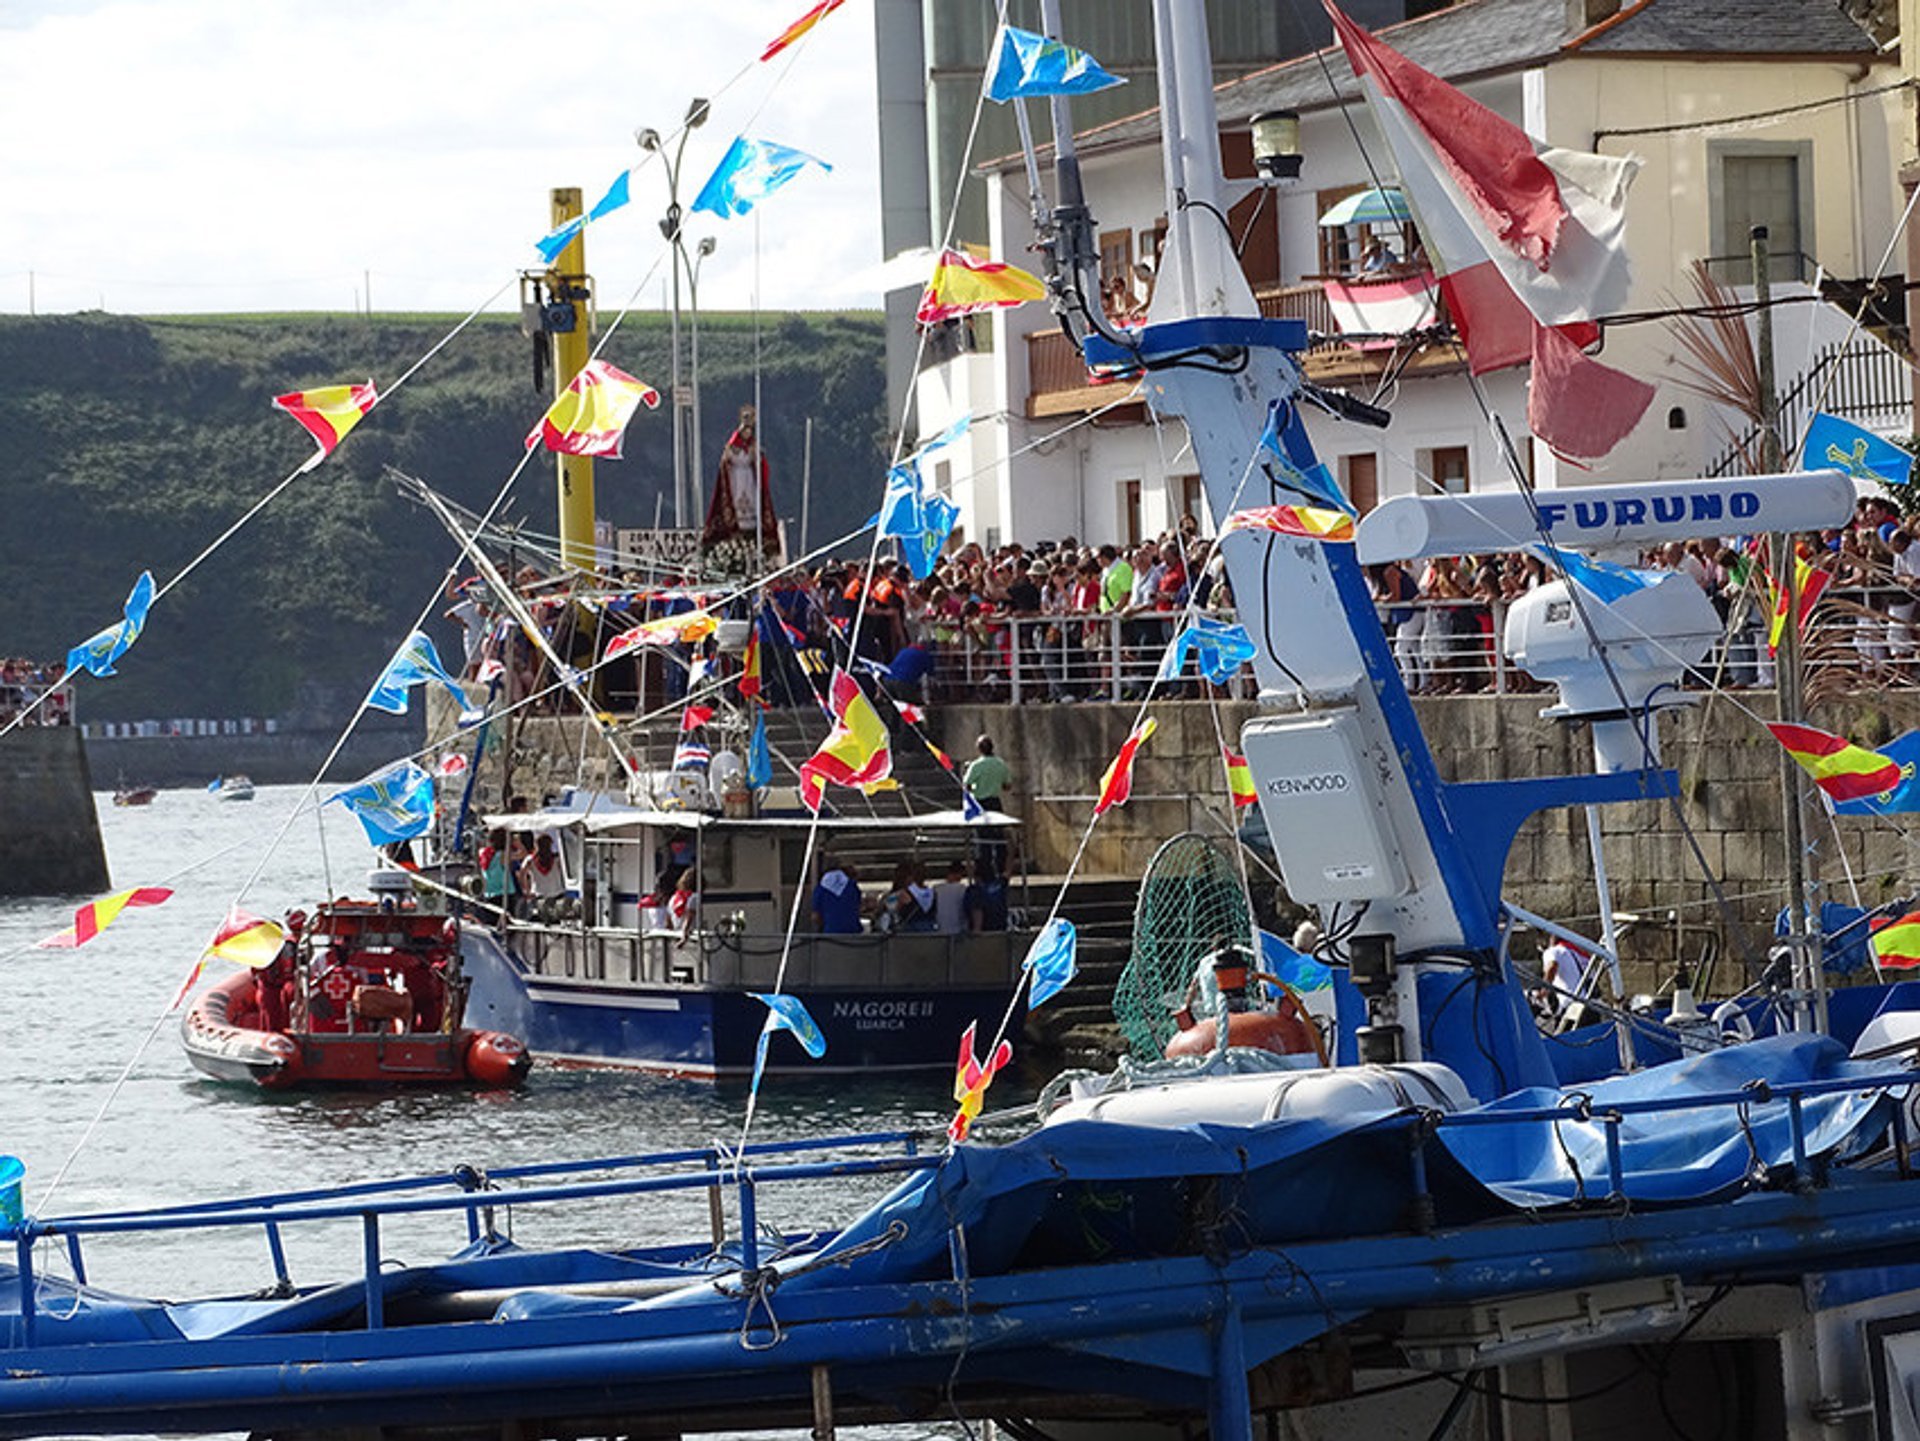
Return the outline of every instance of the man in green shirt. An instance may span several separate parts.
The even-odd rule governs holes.
[[[967,767],[963,778],[966,789],[984,808],[1003,811],[1002,796],[1010,785],[1011,773],[1007,763],[996,755],[994,744],[990,737],[983,735],[977,738],[978,755]]]
[[[1128,559],[1112,545],[1102,546],[1098,556],[1102,565],[1100,610],[1104,613],[1124,609],[1130,602],[1135,576],[1134,570]]]
[[[992,738],[981,734],[976,743],[978,754],[968,765],[963,777],[964,787],[984,810],[1004,812],[1003,796],[1010,787],[1011,773],[1008,764],[996,755]],[[1005,875],[1008,869],[1009,849],[1006,830],[996,827],[975,832],[975,858],[989,866],[996,874]]]

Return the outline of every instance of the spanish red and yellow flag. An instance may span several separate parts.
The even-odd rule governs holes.
[[[770,60],[803,37],[823,19],[842,4],[844,0],[820,0],[769,44],[760,57],[761,62]]]
[[[1767,727],[1791,757],[1812,776],[1816,785],[1830,798],[1840,802],[1861,800],[1893,789],[1903,781],[1900,765],[1882,754],[1854,744],[1843,737],[1809,727],[1786,723],[1767,723]]]
[[[1920,912],[1912,912],[1886,923],[1872,934],[1872,943],[1879,966],[1884,969],[1906,969],[1920,967]]]
[[[113,922],[125,908],[153,906],[163,903],[173,895],[172,889],[157,887],[128,889],[87,903],[74,910],[74,925],[35,943],[38,949],[70,949],[86,944]]]
[[[360,384],[346,384],[290,393],[274,397],[272,404],[290,415],[313,436],[321,449],[308,463],[309,468],[331,453],[345,436],[379,400],[373,381]]]
[[[1039,278],[1019,268],[999,262],[973,259],[961,252],[949,249],[942,252],[920,302],[916,317],[924,325],[994,309],[1014,306],[1045,297],[1045,285]]]
[[[1229,515],[1221,528],[1221,535],[1236,531],[1267,531],[1284,535],[1330,542],[1351,542],[1355,535],[1353,517],[1339,511],[1308,506],[1277,505],[1236,511]]]
[[[751,626],[742,659],[742,668],[737,683],[739,696],[742,702],[761,699],[763,687],[762,664],[758,625],[756,620]]]
[[[1250,767],[1244,755],[1237,753],[1230,747],[1223,747],[1228,786],[1234,807],[1241,808],[1254,804],[1257,800],[1257,792]]]
[[[655,410],[661,401],[656,389],[604,361],[595,359],[587,362],[528,435],[525,443],[527,450],[544,443],[547,449],[558,453],[613,459],[621,459],[625,428],[640,404]]]
[[[828,782],[850,787],[865,786],[890,778],[892,762],[889,736],[884,723],[851,675],[836,668],[830,683],[830,709],[835,724],[815,754],[799,767],[801,796],[808,809],[818,815]]]
[[[960,1042],[954,1092],[959,1108],[948,1128],[948,1137],[956,1143],[967,1139],[973,1122],[983,1110],[984,1095],[996,1074],[1009,1063],[1012,1051],[1010,1042],[1003,1040],[983,1065],[974,1054],[977,1025],[970,1023]]]
[[[1126,803],[1131,794],[1132,770],[1137,752],[1157,729],[1157,721],[1148,716],[1137,725],[1122,744],[1117,755],[1103,774],[1100,791],[1094,809],[1095,817],[1103,814],[1109,809]]]
[[[215,956],[252,969],[260,969],[270,964],[279,953],[286,936],[279,923],[254,915],[233,904],[207,948],[206,955]]]
[[[1795,563],[1798,591],[1798,630],[1803,636],[1816,603],[1833,578],[1832,572],[1811,566],[1806,560],[1796,557]],[[1768,643],[1769,654],[1775,653],[1784,634],[1787,616],[1787,594],[1783,588],[1776,587]]]

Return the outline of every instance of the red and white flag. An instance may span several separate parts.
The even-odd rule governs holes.
[[[1596,319],[1625,307],[1631,283],[1623,236],[1625,194],[1641,162],[1549,147],[1382,43],[1322,0],[1400,173],[1401,185],[1475,374],[1532,362],[1528,426],[1558,453],[1583,459],[1604,455],[1633,428],[1652,400],[1654,388],[1581,353],[1598,338]]]

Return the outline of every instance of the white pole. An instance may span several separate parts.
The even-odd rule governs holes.
[[[805,421],[802,484],[802,512],[800,520],[800,554],[805,555],[810,554],[808,542],[810,510],[811,470],[811,446],[813,430],[813,418],[809,416]]]

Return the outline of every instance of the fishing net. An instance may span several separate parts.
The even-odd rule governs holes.
[[[1142,880],[1133,928],[1131,955],[1114,991],[1113,1010],[1132,1057],[1158,1059],[1176,1028],[1175,1015],[1203,958],[1211,954],[1221,936],[1242,940],[1249,935],[1249,913],[1239,874],[1228,856],[1206,837],[1187,832],[1167,840],[1153,857]]]

